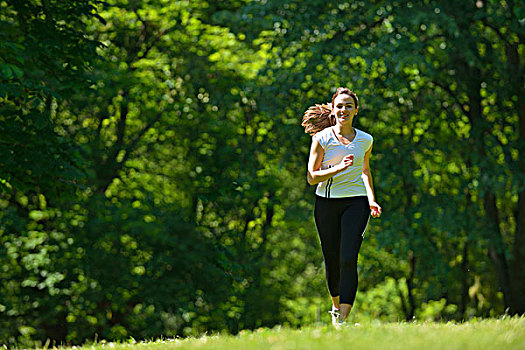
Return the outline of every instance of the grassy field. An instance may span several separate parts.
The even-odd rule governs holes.
[[[308,327],[299,330],[279,328],[242,332],[237,336],[225,335],[210,335],[197,338],[177,339],[165,339],[149,342],[129,344],[121,343],[96,344],[85,346],[79,349],[130,350],[198,349],[235,349],[246,350],[259,349],[263,350],[272,349],[276,350],[307,349],[329,350],[336,349],[431,349],[525,349],[525,317],[519,318],[485,320],[460,324],[448,323],[372,323],[357,325],[349,325],[339,330],[334,329],[330,326]]]

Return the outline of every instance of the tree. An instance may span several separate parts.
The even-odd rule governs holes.
[[[56,101],[68,100],[73,94],[86,91],[90,82],[86,75],[89,66],[98,59],[95,51],[99,43],[88,38],[83,30],[87,21],[98,17],[95,10],[100,1],[89,0],[71,4],[58,1],[0,1],[1,14],[0,77],[1,163],[0,185],[1,211],[0,235],[3,285],[0,289],[2,304],[0,308],[0,338],[8,343],[23,342],[32,337],[46,336],[60,339],[67,330],[54,328],[55,317],[63,311],[54,306],[62,288],[64,261],[60,253],[68,241],[59,227],[55,209],[59,203],[66,203],[72,198],[71,193],[83,176],[76,145],[55,130]]]
[[[378,160],[378,191],[384,195],[393,211],[381,221],[386,245],[398,246],[409,261],[418,261],[417,254],[434,256],[429,261],[437,262],[444,252],[439,247],[444,240],[453,242],[455,252],[447,251],[448,259],[460,258],[464,262],[473,260],[468,258],[470,242],[483,242],[504,296],[504,304],[513,313],[523,313],[521,278],[516,278],[522,269],[521,196],[522,163],[516,156],[522,152],[521,118],[523,107],[519,95],[522,90],[523,65],[518,58],[523,47],[522,28],[519,20],[523,15],[523,9],[515,2],[482,2],[455,4],[439,1],[426,1],[417,3],[384,1],[345,3],[311,1],[302,3],[270,1],[248,7],[246,17],[258,13],[263,17],[257,30],[269,40],[277,57],[268,71],[278,82],[283,104],[298,100],[311,104],[311,97],[338,85],[356,85],[358,94],[375,110],[374,122],[363,120],[379,141],[374,151]],[[462,273],[461,291],[455,295],[464,295],[469,283],[467,275]],[[398,241],[399,222],[405,234],[408,240]],[[482,217],[475,224],[462,218]],[[446,228],[439,224],[443,217],[448,219]],[[368,109],[363,108],[360,118],[365,119]],[[421,266],[422,278],[430,278]],[[382,153],[381,146],[395,152]],[[412,270],[406,280],[408,284],[414,275]],[[403,139],[392,140],[392,133]],[[436,233],[445,235],[435,240]],[[439,248],[429,252],[427,247]]]

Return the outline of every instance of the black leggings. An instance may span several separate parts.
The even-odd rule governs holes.
[[[358,255],[370,215],[370,208],[366,196],[339,198],[327,198],[316,196],[314,216],[320,240],[326,268],[326,277],[329,291],[332,297],[340,296],[340,303],[353,305],[358,285],[357,263]]]

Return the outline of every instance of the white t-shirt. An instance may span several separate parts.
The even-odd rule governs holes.
[[[364,154],[371,148],[373,141],[373,137],[369,134],[354,127],[356,134],[354,140],[347,145],[342,144],[337,138],[331,126],[314,135],[313,138],[317,139],[324,151],[324,155],[321,166],[321,170],[327,169],[340,163],[345,156],[352,154],[354,155],[353,164],[343,171],[337,174],[331,178],[319,183],[317,187],[316,194],[321,197],[332,198],[363,196],[367,195],[365,186],[361,176],[364,162]]]

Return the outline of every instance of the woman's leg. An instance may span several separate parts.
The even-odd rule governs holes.
[[[366,197],[354,197],[342,215],[341,220],[340,272],[341,279],[340,282],[340,311],[341,319],[345,320],[349,313],[354,302],[358,284],[357,263],[359,252],[370,214],[370,209]]]
[[[331,295],[334,306],[339,307],[338,299],[339,295],[340,272],[339,267],[341,236],[340,238],[341,227],[340,214],[337,208],[337,200],[323,198],[316,196],[315,209],[314,215],[316,225],[320,240],[323,255],[325,263],[326,274],[326,278],[330,295]],[[337,306],[335,303],[337,300]]]
[[[340,300],[339,296],[335,296],[337,297],[331,297],[332,299],[333,307],[334,305],[335,309],[339,309],[340,305]]]

